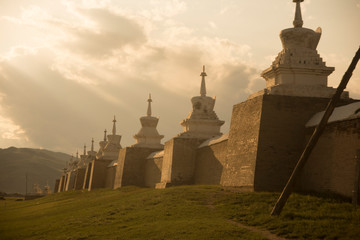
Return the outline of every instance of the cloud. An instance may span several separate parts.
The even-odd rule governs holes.
[[[10,18],[15,23],[29,25],[35,28],[39,27],[49,35],[42,47],[16,46],[0,62],[0,93],[4,95],[0,103],[7,108],[3,109],[4,119],[10,119],[14,136],[26,135],[30,144],[49,149],[68,152],[94,137],[97,141],[101,139],[104,128],[110,129],[113,114],[117,116],[119,134],[123,134],[122,145],[126,146],[134,143],[132,136],[141,128],[137,119],[146,113],[146,101],[148,93],[152,93],[154,115],[160,116],[158,131],[169,139],[181,131],[179,123],[192,108],[190,101],[191,97],[199,94],[201,67],[206,64],[208,75],[207,80],[208,94],[217,96],[216,110],[219,117],[228,121],[222,131],[227,131],[230,121],[232,105],[246,98],[248,94],[262,87],[264,81],[258,78],[260,70],[251,63],[252,51],[249,45],[236,43],[224,38],[197,36],[192,29],[175,21],[172,17],[186,10],[186,4],[181,1],[169,1],[164,6],[160,6],[163,1],[151,1],[153,8],[146,13],[117,9],[109,9],[109,1],[82,1],[78,3],[63,1],[65,3],[64,16],[55,16],[41,8],[30,8],[20,19]],[[155,27],[161,25],[161,34]],[[0,126],[1,132],[6,123]],[[163,21],[157,25],[160,17]]]

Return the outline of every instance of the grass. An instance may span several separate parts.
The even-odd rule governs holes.
[[[241,228],[228,222],[229,219],[245,224],[268,230],[280,236],[292,239],[360,239],[360,209],[354,210],[351,204],[342,199],[331,196],[317,196],[293,194],[280,217],[270,217],[269,213],[278,196],[278,193],[243,193],[227,191],[217,186],[181,186],[161,190],[132,187],[127,187],[117,190],[76,191],[54,194],[43,198],[26,201],[15,201],[11,199],[4,201],[0,201],[0,239],[158,239],[266,239],[258,233]]]

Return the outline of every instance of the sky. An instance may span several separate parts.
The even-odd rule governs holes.
[[[261,72],[270,65],[282,48],[279,36],[280,30],[292,27],[295,5],[291,0],[135,0],[0,0],[0,148],[6,148],[11,146],[41,148],[73,154],[78,150],[82,153],[83,145],[90,146],[92,137],[97,144],[103,137],[104,128],[111,132],[113,116],[117,118],[117,134],[122,135],[121,146],[125,147],[136,143],[133,137],[140,129],[139,117],[146,115],[148,94],[152,95],[152,115],[159,117],[158,132],[165,136],[163,143],[183,131],[180,123],[192,109],[190,98],[199,95],[202,65],[206,66],[207,96],[216,96],[215,111],[220,119],[226,121],[221,130],[224,134],[229,130],[232,106],[247,99],[248,95],[265,88],[265,80],[260,77]],[[335,72],[329,76],[329,85],[336,88],[360,44],[360,0],[305,0],[302,4],[304,27],[314,30],[320,26],[323,32],[317,50],[328,66],[335,67]],[[360,66],[358,66],[347,88],[352,98],[360,98]]]

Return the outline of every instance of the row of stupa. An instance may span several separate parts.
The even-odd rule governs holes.
[[[207,75],[205,71],[205,66],[203,66],[203,70],[200,75],[201,77],[200,96],[194,96],[191,100],[193,109],[189,114],[185,120],[181,121],[181,126],[183,126],[183,132],[177,135],[184,138],[196,138],[207,139],[221,135],[220,129],[224,122],[225,121],[220,120],[214,110],[216,98],[206,96],[206,85],[205,78]],[[165,147],[161,142],[165,135],[160,135],[156,129],[160,118],[152,116],[152,103],[151,94],[149,94],[146,116],[140,117],[141,128],[138,133],[133,136],[137,142],[131,146],[134,147],[141,147],[159,149]],[[99,142],[99,148],[98,152],[94,152],[94,140],[92,139],[91,151],[86,152],[86,145],[84,145],[84,152],[80,159],[79,164],[82,167],[85,163],[85,158],[82,157],[87,155],[93,158],[102,159],[117,159],[117,154],[122,147],[120,143],[121,139],[121,135],[116,135],[116,119],[114,115],[112,130],[112,134],[108,135],[106,128],[104,131],[104,136],[103,140]],[[76,157],[78,160],[78,152]]]

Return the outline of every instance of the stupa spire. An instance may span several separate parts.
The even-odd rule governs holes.
[[[104,140],[106,143],[106,138],[107,130],[105,128],[104,133]]]
[[[84,150],[83,155],[86,155],[86,144],[84,144]]]
[[[113,125],[112,132],[113,135],[116,135],[116,119],[114,115]]]
[[[202,77],[201,84],[200,95],[202,96],[206,96],[206,89],[205,78],[207,75],[205,71],[205,65],[203,65],[203,72],[199,75]]]
[[[303,25],[303,21],[302,19],[301,8],[300,3],[304,1],[305,0],[294,0],[292,1],[296,3],[295,17],[293,23],[294,27],[297,28],[299,27],[300,29]]]
[[[92,153],[94,150],[94,139],[92,137],[92,142],[91,149]]]
[[[149,94],[149,99],[146,101],[148,101],[147,116],[151,116],[152,115],[151,106],[152,99],[151,98],[151,94]]]
[[[77,149],[76,155],[76,159],[78,159],[78,156],[79,154]]]

